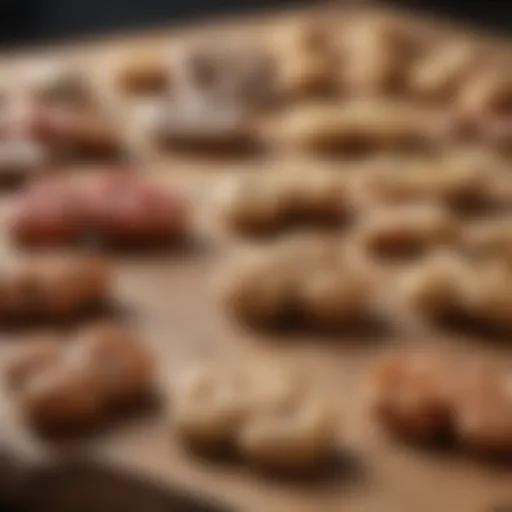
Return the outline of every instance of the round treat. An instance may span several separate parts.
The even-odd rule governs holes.
[[[18,396],[22,414],[31,426],[46,433],[65,433],[69,431],[82,430],[92,427],[102,418],[104,411],[104,397],[97,380],[92,372],[80,368],[58,365],[36,374],[25,385]]]
[[[14,391],[18,391],[24,387],[34,376],[50,367],[54,367],[60,362],[60,345],[57,340],[53,337],[48,336],[39,338],[30,342],[22,347],[15,353],[13,358],[9,362],[6,371],[7,386]]]
[[[462,376],[456,397],[454,418],[455,422],[455,433],[462,444],[469,449],[485,454],[491,455],[506,456],[512,454],[512,392],[509,381],[505,377],[487,369],[480,368],[468,371]]]
[[[178,435],[184,440],[197,448],[209,450],[215,450],[228,446],[234,441],[235,437],[251,406],[252,384],[245,373],[233,368],[213,364],[203,366],[195,369],[185,376],[177,388],[172,407],[172,424]]]
[[[471,270],[463,260],[455,255],[447,252],[439,252],[429,257],[415,268],[407,271],[401,279],[399,286],[400,290],[407,305],[416,311],[427,316],[442,317],[464,313],[465,305],[467,298],[467,289],[468,283],[472,278]]]
[[[110,406],[129,405],[149,395],[153,390],[155,371],[155,362],[151,353],[134,335],[125,328],[112,324],[93,326],[82,332],[74,342],[68,355],[68,360],[85,369],[94,375],[102,391],[106,404]]]
[[[382,425],[393,434],[421,441],[431,440],[450,432],[452,421],[452,409],[450,374],[442,362],[436,359],[420,355],[413,356],[398,356],[380,362],[374,370],[371,379],[371,397],[370,404],[371,412]]]
[[[328,461],[335,454],[336,448],[337,424],[333,411],[328,407],[316,396],[300,396],[296,400],[283,405],[259,409],[244,423],[237,436],[237,447],[241,455],[250,463],[263,470],[292,473],[297,473],[316,470]]]
[[[341,265],[329,268],[319,268],[305,279],[298,286],[298,305],[308,321],[321,327],[337,326],[360,321],[364,315],[368,313],[369,307],[369,289],[365,279],[349,266],[345,268]]]

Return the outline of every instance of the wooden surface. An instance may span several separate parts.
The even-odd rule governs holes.
[[[300,156],[285,154],[254,158],[218,159],[172,154],[162,155],[140,144],[136,153],[142,164],[141,171],[162,184],[178,183],[191,193],[198,211],[195,236],[201,243],[191,251],[127,256],[110,256],[116,267],[118,300],[132,315],[134,325],[154,348],[161,363],[162,390],[187,363],[208,358],[227,358],[235,362],[263,361],[275,365],[297,362],[307,367],[315,382],[331,397],[343,416],[343,435],[340,464],[327,475],[312,482],[296,482],[272,480],[255,474],[241,464],[225,464],[203,461],[184,452],[171,436],[164,407],[138,419],[128,420],[86,440],[50,443],[36,439],[22,428],[6,400],[1,415],[3,441],[36,459],[74,453],[117,464],[163,482],[175,482],[196,492],[216,497],[240,510],[274,512],[327,512],[334,511],[361,512],[490,512],[499,505],[512,502],[512,470],[485,464],[461,453],[424,451],[389,440],[366,417],[363,405],[365,376],[372,363],[382,355],[398,348],[421,347],[457,358],[474,355],[497,366],[511,364],[512,346],[503,343],[433,332],[410,333],[402,336],[377,335],[371,338],[339,337],[331,339],[306,334],[283,337],[245,331],[228,319],[212,296],[208,284],[216,267],[233,249],[209,222],[208,210],[212,187],[225,175],[256,170],[302,160]],[[101,88],[120,125],[137,132],[129,123],[131,108],[130,101],[121,99],[109,87],[109,72],[116,52],[134,44],[168,45],[171,32],[134,38],[120,38],[62,50],[72,58],[83,59],[84,65],[91,66],[91,77]],[[5,363],[10,352],[28,333],[3,334],[0,358]],[[262,22],[252,20],[247,26],[256,31],[279,21],[275,16]],[[2,196],[2,212],[7,210],[11,197],[7,193]],[[16,64],[20,56],[9,57],[6,66]],[[328,162],[342,171],[342,163]],[[179,31],[176,37],[187,36],[187,31]],[[198,30],[222,30],[214,26]],[[246,26],[235,24],[235,32]],[[232,30],[229,23],[223,30]],[[11,252],[5,243],[5,253]]]

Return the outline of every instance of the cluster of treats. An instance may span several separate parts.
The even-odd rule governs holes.
[[[109,244],[136,245],[150,243],[164,243],[181,238],[187,228],[187,206],[181,194],[175,190],[163,190],[157,186],[130,174],[117,172],[114,168],[111,174],[105,172],[82,180],[71,176],[49,178],[34,182],[20,195],[10,218],[10,233],[13,240],[20,245],[32,246],[65,245],[87,242],[97,242]]]
[[[2,265],[0,269],[0,322],[7,323],[15,322],[17,323],[30,321],[36,319],[59,320],[72,318],[82,313],[88,312],[106,305],[110,299],[111,278],[109,266],[103,260],[92,257],[62,256],[52,256],[32,258],[20,258]]]
[[[269,324],[296,323],[323,328],[330,328],[356,324],[372,315],[371,282],[366,270],[355,256],[335,239],[315,235],[307,236],[299,235],[288,237],[274,245],[261,247],[239,255],[234,263],[228,264],[218,283],[222,299],[233,314],[243,321],[250,323]]]
[[[353,209],[346,182],[340,173],[317,170],[299,171],[294,170],[290,172],[255,173],[238,176],[229,182],[223,191],[220,204],[221,216],[227,225],[235,231],[244,234],[260,234],[275,233],[297,225],[306,224],[325,226],[337,226],[345,224],[350,219]]]
[[[51,337],[41,337],[23,346],[9,362],[6,375],[8,388],[21,415],[29,426],[44,433],[54,434],[75,431],[87,431],[100,425],[122,409],[139,404],[153,393],[154,381],[154,360],[148,348],[127,328],[112,324],[89,327],[66,339]]]
[[[0,106],[0,171],[5,180],[29,176],[46,170],[63,158],[111,156],[121,149],[121,137],[81,70],[71,66],[58,63],[40,64],[36,63],[18,70],[13,84],[5,87]]]
[[[434,253],[403,273],[399,281],[400,292],[408,305],[427,318],[438,320],[457,318],[469,320],[500,330],[512,330],[512,268],[509,263],[501,259],[476,260],[451,252],[440,251]]]
[[[229,450],[254,467],[265,471],[285,473],[301,473],[319,469],[334,458],[338,449],[339,435],[338,419],[333,407],[329,405],[307,380],[287,370],[271,376],[261,368],[259,374],[248,368],[234,367],[228,364],[211,363],[196,368],[185,376],[173,389],[171,408],[171,422],[173,430],[181,441],[189,447],[206,455],[218,455]],[[262,371],[267,378],[262,378]]]
[[[374,370],[371,379],[371,411],[376,420],[389,432],[404,439],[429,443],[453,438],[462,448],[486,455],[505,456],[512,454],[512,394],[509,375],[480,365],[456,365],[442,359],[419,354],[396,356],[380,362]]]
[[[444,143],[447,137],[454,139],[473,137],[504,147],[510,139],[509,115],[512,92],[508,57],[498,57],[468,39],[460,38],[444,39],[434,44],[404,25],[391,20],[362,18],[351,21],[340,31],[338,20],[311,20],[281,25],[254,37],[194,40],[175,45],[165,54],[157,50],[152,57],[135,58],[122,66],[118,77],[123,89],[135,92],[167,92],[153,101],[144,114],[143,123],[151,135],[175,144],[196,146],[238,146],[243,141],[287,144],[308,150],[405,148]],[[276,122],[276,116],[266,115],[277,109],[280,113],[278,122],[260,125],[261,115]],[[400,95],[408,101],[396,99]]]

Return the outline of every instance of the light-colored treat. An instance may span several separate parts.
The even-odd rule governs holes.
[[[452,420],[452,409],[450,373],[443,361],[424,355],[418,354],[410,356],[397,356],[381,361],[375,368],[371,377],[370,388],[370,408],[371,412],[382,426],[393,434],[421,441],[433,440],[439,436],[449,433]]]
[[[461,257],[448,252],[440,251],[429,256],[414,268],[407,270],[400,280],[399,285],[400,292],[406,305],[421,314],[431,317],[441,317],[463,313],[468,292],[467,287],[469,281],[473,279],[471,269]]]
[[[271,233],[298,224],[340,224],[350,216],[351,210],[347,190],[342,178],[338,174],[318,172],[309,173],[297,172],[288,172],[269,175],[254,175],[237,177],[224,192],[220,205],[223,216],[230,226],[243,233]]]
[[[183,147],[213,149],[230,149],[236,151],[247,147],[253,138],[252,127],[246,111],[237,104],[228,102],[214,102],[197,95],[192,95],[174,100],[162,99],[147,105],[141,113],[141,120],[148,134],[159,142]]]
[[[52,61],[48,62],[42,62],[30,63],[26,68],[21,70],[21,83],[26,89],[29,95],[32,95],[36,100],[44,102],[56,102],[63,103],[73,106],[84,106],[88,104],[92,101],[92,90],[88,84],[86,76],[77,65],[58,61]]]
[[[457,226],[453,217],[440,206],[427,204],[419,204],[394,207],[376,211],[365,219],[359,227],[358,237],[362,246],[372,254],[386,256],[415,254],[425,252],[432,248],[452,243],[456,236]]]
[[[18,395],[18,400],[22,415],[33,428],[46,432],[60,432],[77,429],[81,430],[96,425],[102,418],[105,411],[105,403],[103,394],[93,373],[81,368],[71,368],[59,366],[55,368],[51,367],[29,379],[26,384]]]
[[[314,23],[310,21],[306,22],[296,23],[279,31],[279,38],[277,42],[272,39],[271,48],[275,53],[277,48],[278,65],[277,70],[277,83],[285,98],[294,100],[310,96],[328,93],[332,90],[336,80],[336,69],[339,63],[331,45],[327,28],[321,24]]]
[[[338,427],[334,412],[318,396],[303,394],[283,406],[277,406],[259,409],[257,413],[248,418],[244,423],[237,436],[236,445],[241,456],[251,464],[264,470],[272,471],[298,473],[318,469],[330,459],[336,453],[337,431]]]
[[[170,86],[172,69],[160,48],[148,47],[136,49],[132,48],[124,55],[116,57],[120,60],[116,64],[116,80],[120,88],[126,92],[136,94],[140,94],[160,92]]]
[[[402,86],[405,69],[409,57],[407,53],[411,47],[409,39],[402,29],[395,24],[380,20],[371,20],[367,19],[350,25],[347,30],[344,40],[344,61],[342,67],[342,79],[350,91],[359,94],[380,94],[394,90]]]
[[[245,373],[239,369],[221,365],[211,364],[196,368],[184,377],[179,384],[173,397],[171,419],[173,427],[181,438],[195,447],[210,450],[214,450],[228,446],[233,442],[240,427],[249,412],[251,404],[251,388],[252,384]]]
[[[464,231],[461,241],[463,248],[469,256],[482,260],[502,260],[512,264],[512,218],[509,216],[487,219],[468,226]]]
[[[299,307],[305,316],[307,322],[322,327],[337,326],[359,321],[369,313],[370,291],[369,284],[363,275],[351,266],[339,263],[329,268],[318,268],[299,283],[298,288],[298,301]]]
[[[486,116],[509,114],[512,106],[512,77],[510,74],[510,69],[508,65],[501,66],[495,65],[486,70],[480,70],[471,76],[461,91],[458,100],[458,108],[463,114],[468,116],[477,120],[485,120]]]
[[[70,348],[67,358],[68,362],[82,366],[94,374],[109,406],[115,406],[121,404],[130,404],[150,395],[153,390],[155,371],[155,362],[151,353],[133,333],[126,328],[113,324],[106,324],[92,327],[81,332]]]
[[[465,79],[477,64],[481,57],[480,52],[470,43],[459,41],[448,45],[444,44],[430,51],[411,69],[408,80],[410,89],[416,94],[423,97],[435,99],[444,99],[449,100],[454,98],[458,92],[460,86],[464,84]]]
[[[360,99],[342,103],[313,103],[301,105],[290,110],[270,129],[268,136],[294,148],[316,151],[353,151],[371,148],[378,149],[402,148],[425,143],[431,138],[435,119],[432,114],[419,107],[392,100],[376,99]]]
[[[16,392],[23,388],[30,379],[39,372],[44,371],[48,368],[58,365],[60,361],[60,345],[54,337],[47,337],[41,337],[32,341],[17,352],[9,362],[6,369],[6,379],[9,389]]]
[[[231,104],[250,110],[265,105],[275,97],[275,75],[274,63],[272,59],[262,46],[239,38],[227,39],[220,41],[216,38],[212,40],[195,41],[171,48],[171,63],[174,79],[174,89],[180,99],[186,96],[196,96],[203,102],[211,105],[220,104]]]
[[[483,322],[494,328],[508,330],[512,328],[512,270],[509,265],[504,264],[501,262],[490,262],[492,263],[482,265],[477,271],[469,289],[465,304],[468,314],[474,318]]]
[[[454,412],[455,434],[465,448],[484,454],[502,456],[509,456],[512,452],[512,392],[508,378],[488,369],[471,369],[461,376],[454,402],[455,406]]]
[[[224,302],[233,313],[242,319],[262,323],[273,322],[280,319],[287,314],[295,292],[296,277],[293,266],[289,265],[291,259],[278,257],[271,251],[262,249],[260,253],[252,254],[245,254],[232,264],[228,266],[220,282],[220,293]]]

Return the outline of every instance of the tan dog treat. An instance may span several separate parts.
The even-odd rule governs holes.
[[[174,396],[172,418],[173,427],[182,439],[199,449],[214,450],[228,446],[233,442],[237,432],[248,413],[251,406],[251,390],[247,375],[234,368],[212,365],[196,368],[181,383]]]
[[[456,223],[453,217],[442,208],[436,205],[420,205],[407,205],[377,211],[366,218],[360,226],[358,235],[361,243],[372,255],[383,256],[405,255],[423,253],[432,248],[452,243],[456,236]]]
[[[316,396],[303,395],[297,398],[290,403],[275,407],[259,410],[245,422],[237,437],[237,447],[242,457],[251,464],[264,470],[293,473],[298,473],[316,470],[327,463],[334,455],[337,448],[336,444],[337,426],[334,412]]]
[[[466,78],[472,71],[481,59],[481,52],[470,43],[459,41],[446,46],[445,44],[428,52],[411,70],[409,76],[409,86],[414,93],[426,98],[447,100],[451,100],[457,95],[459,88],[463,85]]]
[[[512,264],[512,218],[509,216],[496,218],[487,219],[468,226],[464,231],[462,239],[462,247],[468,255],[479,260],[502,260]]]

